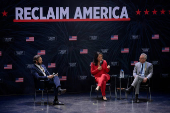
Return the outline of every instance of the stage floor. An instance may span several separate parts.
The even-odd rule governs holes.
[[[92,98],[90,100],[89,93],[75,94],[64,94],[59,96],[59,100],[64,103],[66,104],[64,105],[52,105],[53,98],[53,94],[49,94],[49,101],[48,105],[46,102],[47,102],[46,94],[44,94],[44,106],[41,102],[41,96],[39,93],[37,96],[35,104],[34,102],[33,95],[18,95],[4,96],[0,96],[0,113],[35,113],[33,112],[40,113],[170,113],[170,97],[169,93],[166,93],[152,92],[152,102],[147,102],[146,99],[147,96],[146,93],[142,93],[139,95],[140,103],[132,103],[132,96],[128,94],[128,99],[124,99],[125,95],[124,97],[122,93],[122,99],[115,99],[114,91],[110,100],[108,92],[107,95],[108,101],[103,101],[101,98],[101,94],[97,100],[96,92],[92,94]]]

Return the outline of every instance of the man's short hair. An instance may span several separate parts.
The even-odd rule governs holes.
[[[144,56],[145,59],[147,59],[147,55],[144,53],[140,54],[143,56]]]
[[[38,62],[38,59],[42,56],[40,55],[36,55],[33,57],[33,61],[35,64],[37,60]]]

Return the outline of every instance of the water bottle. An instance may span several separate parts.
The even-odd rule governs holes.
[[[120,78],[124,78],[124,72],[122,68],[120,71]]]

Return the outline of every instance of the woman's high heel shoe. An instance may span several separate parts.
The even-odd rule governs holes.
[[[107,98],[104,99],[103,97],[104,102],[105,101],[107,101]]]
[[[99,92],[99,90],[95,89],[95,92]]]

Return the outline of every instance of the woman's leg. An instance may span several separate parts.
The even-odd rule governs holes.
[[[106,81],[104,81],[101,88],[102,96],[103,96],[107,95],[105,93],[106,85]]]
[[[100,86],[102,94],[102,95],[106,100],[105,94],[106,96],[105,91],[106,87],[106,83],[110,78],[111,77],[107,74],[102,74],[101,78],[99,79],[99,83],[101,83],[97,85]]]
[[[102,74],[101,77],[98,78],[98,86],[101,87],[102,87],[103,82],[106,81],[107,81],[107,75],[106,74]]]

